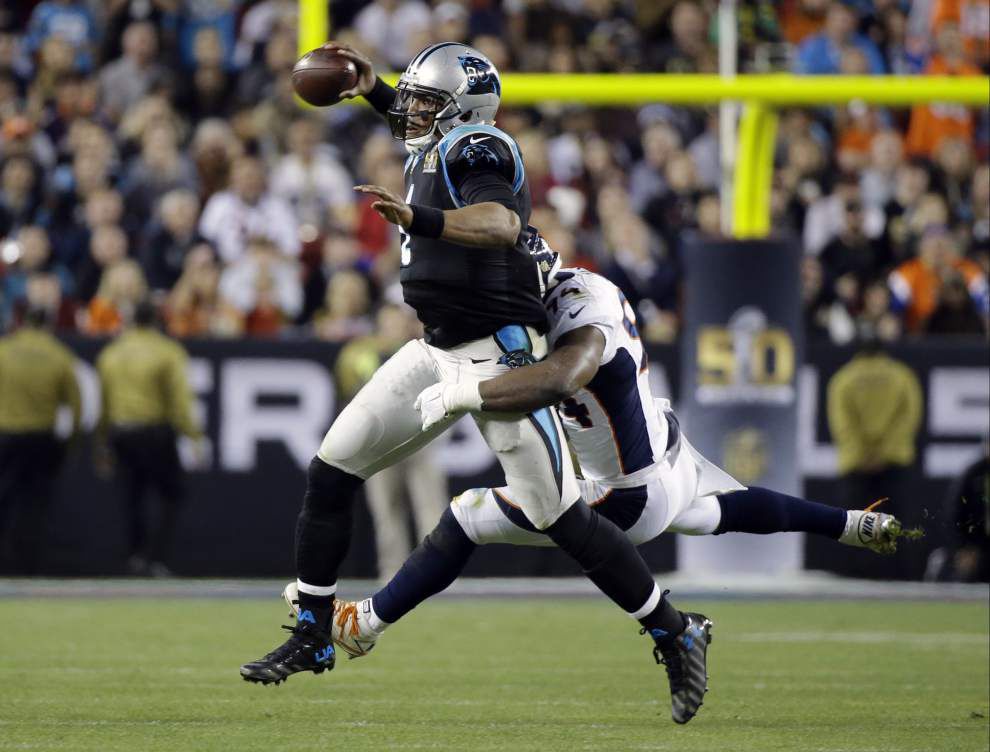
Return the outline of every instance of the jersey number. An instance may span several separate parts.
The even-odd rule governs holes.
[[[588,408],[584,405],[579,403],[573,398],[566,398],[562,403],[561,412],[566,416],[577,421],[582,428],[589,428],[593,427]]]
[[[400,262],[401,266],[408,266],[411,261],[411,250],[410,245],[411,237],[400,224],[398,225],[401,241],[400,249],[401,247]],[[406,204],[410,204],[412,200],[414,185],[410,184],[405,200]]]

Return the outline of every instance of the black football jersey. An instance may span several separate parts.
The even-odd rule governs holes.
[[[447,348],[495,333],[501,327],[512,324],[530,325],[542,333],[547,331],[546,313],[541,299],[538,272],[527,247],[525,229],[513,249],[478,248],[452,244],[443,240],[411,235],[401,230],[401,282],[405,301],[416,310],[430,344]],[[454,128],[430,151],[408,159],[405,168],[406,202],[449,210],[494,199],[519,214],[522,228],[526,228],[532,207],[522,159],[514,139],[491,125],[467,125]]]

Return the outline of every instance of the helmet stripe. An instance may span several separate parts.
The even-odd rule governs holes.
[[[438,50],[450,46],[458,45],[461,43],[451,42],[444,43],[439,43],[425,49],[410,64],[408,69],[421,66],[429,56]]]

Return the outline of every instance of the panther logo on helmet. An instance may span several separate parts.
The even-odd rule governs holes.
[[[472,94],[493,93],[500,96],[500,85],[498,77],[491,72],[491,67],[488,61],[472,56],[465,55],[457,57],[468,79],[468,91]]]

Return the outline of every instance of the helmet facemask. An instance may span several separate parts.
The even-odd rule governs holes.
[[[387,115],[389,126],[394,138],[403,141],[408,151],[413,154],[421,153],[449,129],[448,122],[462,113],[450,94],[441,90],[400,81],[397,88],[395,100]]]

